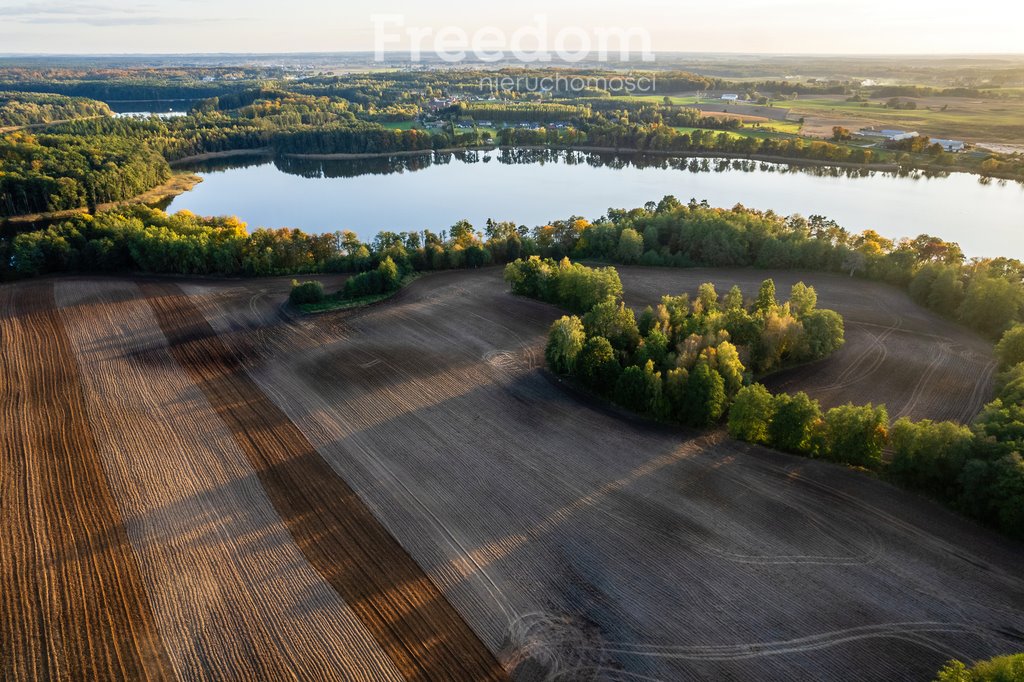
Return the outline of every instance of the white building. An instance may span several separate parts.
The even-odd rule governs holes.
[[[721,96],[721,100],[728,101],[736,101],[739,99],[739,95],[735,94],[724,94]]]

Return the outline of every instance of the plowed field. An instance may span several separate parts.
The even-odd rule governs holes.
[[[660,427],[583,399],[541,370],[545,331],[559,310],[508,294],[499,269],[426,275],[383,305],[300,319],[283,310],[286,280],[222,281],[91,279],[42,280],[0,287],[0,411],[2,415],[0,679],[503,679],[927,679],[950,656],[969,660],[1024,649],[1024,548],[924,500],[850,470],[732,442],[720,434]],[[780,296],[799,278],[818,287],[819,303],[846,316],[848,346],[828,360],[771,378],[774,387],[806,390],[824,403],[886,401],[892,415],[966,419],[989,394],[991,344],[912,305],[901,292],[840,277],[776,273]],[[708,280],[753,290],[764,272],[622,269],[629,304],[642,305]]]

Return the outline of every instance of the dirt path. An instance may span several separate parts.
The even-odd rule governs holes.
[[[199,311],[175,284],[145,284],[142,288],[171,347],[172,354],[202,390],[249,459],[269,497],[306,558],[343,597],[407,680],[499,680],[505,673],[451,605],[354,492],[338,477],[285,415],[248,376]]]
[[[0,287],[0,403],[4,413],[0,430],[2,532],[0,536],[0,644],[0,678],[7,680],[163,679],[171,675],[169,660],[160,639],[138,565],[97,454],[94,435],[88,424],[79,373],[67,334],[54,307],[52,285],[43,281],[18,288]]]

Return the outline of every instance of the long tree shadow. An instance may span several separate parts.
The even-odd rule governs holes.
[[[143,283],[142,288],[170,345],[171,353],[202,391],[246,454],[277,511],[307,559],[341,595],[408,679],[502,679],[505,672],[432,582],[350,488],[317,453],[295,426],[246,374],[234,354],[228,350],[193,303],[175,285]]]

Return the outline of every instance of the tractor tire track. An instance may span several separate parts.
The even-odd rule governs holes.
[[[283,412],[256,385],[196,307],[175,284],[143,284],[144,291],[176,359],[203,391],[248,457],[275,507],[307,559],[340,594],[408,680],[498,680],[506,677],[501,667],[443,595],[346,483],[338,477]]]

